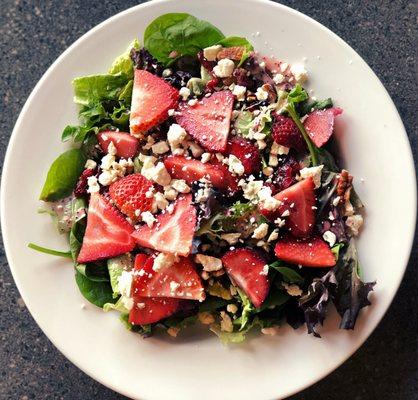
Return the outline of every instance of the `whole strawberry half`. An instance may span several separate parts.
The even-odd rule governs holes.
[[[265,267],[266,262],[258,253],[251,249],[243,248],[229,251],[222,257],[222,262],[228,275],[234,283],[244,291],[256,308],[261,306],[268,294],[270,285]]]
[[[309,177],[276,194],[274,197],[281,202],[281,205],[274,211],[267,210],[260,206],[260,212],[267,218],[273,221],[277,218],[281,218],[286,221],[286,225],[289,229],[291,234],[296,237],[305,237],[310,235],[314,226],[315,218],[315,209],[313,208],[315,205],[314,183],[311,177]]]
[[[80,252],[77,258],[78,263],[85,263],[101,259],[114,257],[121,254],[131,251],[135,246],[135,242],[131,235],[133,228],[117,210],[101,195],[97,193],[93,193],[90,197],[87,219],[87,225]]]
[[[194,233],[197,219],[196,210],[192,203],[192,195],[188,194],[179,197],[174,204],[174,209],[171,214],[166,210],[157,216],[157,220],[151,228],[146,225],[142,226],[133,233],[132,236],[139,246],[150,248],[161,252],[175,254],[183,256],[188,256],[191,250]]]
[[[294,264],[301,265],[307,267],[332,267],[337,263],[334,255],[331,251],[328,244],[318,236],[311,237],[306,239],[298,239],[288,236],[278,241],[275,247],[275,255],[281,260]]]
[[[183,299],[204,301],[205,295],[200,277],[196,271],[194,263],[188,258],[184,257],[180,257],[178,262],[171,265],[164,266],[154,269],[154,261],[155,257],[149,257],[140,271],[134,273],[134,278],[135,282],[134,289],[132,293],[134,296],[149,297],[161,297]]]
[[[150,211],[152,208],[153,199],[146,196],[146,194],[153,186],[152,182],[139,173],[128,175],[120,179],[111,185],[110,184],[109,193],[111,198],[118,209],[134,221],[139,217],[135,213],[136,209],[140,212]]]
[[[226,155],[233,155],[237,157],[241,162],[244,167],[245,174],[252,174],[256,173],[260,170],[261,164],[261,160],[260,156],[259,151],[256,145],[250,141],[240,137],[236,136],[229,140],[226,151]]]
[[[185,102],[180,103],[176,117],[176,122],[180,125],[198,142],[207,150],[216,152],[217,151],[222,152],[226,149],[230,126],[231,115],[234,101],[234,95],[229,91],[220,91],[212,94],[208,97],[204,97],[192,106]]]
[[[306,148],[304,139],[302,135],[294,121],[289,117],[284,116],[277,113],[273,114],[272,136],[274,141],[281,145],[286,147],[293,148],[299,152],[303,152]]]
[[[127,159],[132,158],[136,155],[138,151],[139,143],[137,139],[128,133],[112,131],[101,131],[97,136],[100,146],[105,153],[108,153],[108,148],[111,142],[112,142],[116,149],[116,156]]]
[[[341,114],[343,110],[339,108],[331,108],[324,110],[316,110],[309,114],[304,122],[304,126],[307,132],[311,139],[317,147],[322,147],[330,138],[332,134],[334,129],[334,125],[335,117]]]
[[[130,117],[130,133],[139,136],[147,131],[151,128],[167,119],[169,109],[175,109],[177,106],[179,94],[177,90],[160,78],[144,70],[135,70]]]

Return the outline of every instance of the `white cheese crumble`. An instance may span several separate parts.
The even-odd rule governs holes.
[[[86,162],[84,167],[87,169],[95,169],[97,165],[97,164],[94,160],[88,159]]]
[[[213,71],[216,76],[220,78],[226,78],[231,76],[235,68],[235,65],[233,61],[227,58],[218,61],[217,65],[213,68]]]
[[[243,191],[243,196],[248,200],[253,200],[257,198],[258,193],[261,189],[263,186],[263,182],[262,180],[256,181],[255,180],[248,182],[248,183],[243,180],[241,180],[239,184],[242,187]]]
[[[268,225],[267,223],[262,223],[255,229],[253,233],[252,238],[258,239],[262,239],[263,238],[267,235],[269,226]]]
[[[196,143],[192,141],[188,142],[188,147],[192,154],[194,158],[198,158],[203,154],[204,150]]]
[[[263,186],[259,191],[258,193],[258,197],[260,204],[261,202],[262,207],[269,211],[275,211],[281,204],[282,203],[278,200],[273,196],[272,197],[272,192],[271,188],[267,186]]]
[[[157,164],[152,170],[150,174],[150,179],[162,186],[166,186],[170,184],[171,180],[171,176],[170,175],[166,169],[164,163],[162,162],[158,162]]]
[[[321,185],[321,180],[322,170],[324,166],[325,165],[321,165],[317,166],[308,168],[306,167],[300,170],[300,174],[301,178],[306,179],[309,177],[312,177],[315,187],[315,188],[319,188]]]
[[[357,215],[348,216],[346,222],[345,221],[346,226],[350,229],[351,233],[355,236],[357,236],[361,227],[363,224],[363,218],[361,215],[357,214]]]
[[[97,179],[95,176],[91,176],[87,178],[87,182],[88,186],[87,191],[89,193],[96,193],[100,191],[100,187],[98,183]]]
[[[268,92],[262,87],[258,87],[256,92],[255,95],[258,101],[263,101],[268,99]]]
[[[203,54],[204,58],[208,61],[215,61],[217,56],[217,55],[222,48],[222,46],[220,45],[212,45],[214,46],[207,47],[203,49]]]
[[[333,232],[328,230],[323,233],[323,239],[327,242],[328,242],[330,247],[333,247],[336,242],[336,236]]]
[[[121,295],[126,297],[130,297],[131,292],[132,280],[133,277],[131,272],[130,272],[123,270],[118,280],[118,290]]]
[[[297,64],[293,64],[290,68],[290,71],[293,75],[295,78],[296,82],[300,83],[304,83],[308,78],[308,74],[307,71],[303,65],[299,63],[295,63]]]
[[[280,145],[277,142],[273,141],[270,151],[270,154],[275,155],[286,155],[289,153],[290,149],[290,148]]]
[[[179,91],[179,95],[182,97],[183,101],[186,101],[190,95],[191,94],[190,90],[186,87],[182,87]]]
[[[164,196],[167,200],[172,201],[173,201],[177,198],[178,192],[174,188],[170,186],[166,186],[165,188],[164,186]]]
[[[180,179],[175,179],[171,180],[171,187],[175,189],[177,192],[182,193],[188,193],[192,190],[190,188],[185,181],[186,180]]]
[[[211,157],[211,153],[203,153],[201,157],[201,161],[202,163],[206,163],[210,161]]]
[[[228,158],[228,170],[233,173],[239,176],[243,175],[245,171],[244,167],[240,160],[234,155],[230,154]]]
[[[158,209],[163,210],[167,208],[169,204],[168,200],[165,197],[162,193],[158,192],[156,194],[155,192],[154,198],[156,206]]]
[[[238,85],[234,85],[232,92],[232,94],[236,96],[238,101],[244,101],[245,99],[245,95],[247,88],[244,86]]]
[[[180,146],[187,136],[187,133],[180,125],[176,124],[172,124],[169,129],[167,133],[167,139],[172,149],[172,150]]]
[[[197,254],[195,257],[195,261],[203,266],[203,270],[210,272],[218,271],[222,269],[222,263],[221,259],[215,257],[209,256],[202,254]]]
[[[179,261],[179,257],[176,256],[172,254],[161,253],[160,252],[154,260],[153,266],[153,270],[157,272],[157,271],[170,267],[174,264]]]
[[[263,267],[262,272],[261,270],[260,275],[267,276],[268,274],[269,268],[268,264],[265,264]]]
[[[170,149],[167,143],[168,142],[162,141],[159,142],[153,145],[152,146],[151,148],[153,153],[158,155],[163,154],[169,151]]]
[[[142,221],[146,223],[149,228],[152,228],[154,224],[155,221],[156,223],[156,219],[151,212],[147,211],[141,213],[141,217]]]
[[[279,233],[278,235],[278,231],[276,228],[269,236],[267,240],[267,242],[272,242],[278,239]]]
[[[225,234],[221,234],[221,239],[226,241],[228,244],[233,245],[237,243],[241,236],[241,233],[227,233]]]
[[[279,73],[278,73],[274,75],[273,78],[274,83],[278,85],[279,84],[283,82],[284,80],[284,75],[283,75]]]

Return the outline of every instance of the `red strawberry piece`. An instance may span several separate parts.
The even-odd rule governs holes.
[[[133,280],[132,284],[131,295],[134,301],[134,305],[129,314],[129,322],[134,325],[143,325],[157,322],[172,315],[178,310],[180,301],[178,299],[170,298],[163,298],[143,297],[137,294],[140,282],[138,279],[141,276],[137,273],[143,269],[150,256],[143,254],[138,254],[135,259]]]
[[[284,218],[289,229],[292,235],[296,237],[307,237],[312,231],[315,219],[315,210],[312,208],[315,206],[314,183],[311,177],[299,182],[273,196],[283,203],[273,212],[260,207],[260,212],[268,219],[273,220],[284,215],[288,214],[288,216]]]
[[[204,97],[194,105],[190,105],[187,103],[180,103],[178,112],[176,118],[177,123],[183,127],[188,133],[206,149],[210,151],[225,151],[230,128],[230,122],[234,99],[234,95],[229,91],[222,91],[214,93],[208,97]]]
[[[309,114],[304,122],[305,129],[315,145],[319,147],[323,146],[329,139],[333,133],[335,117],[341,114],[343,110],[339,108],[331,108],[323,110],[316,110]]]
[[[227,182],[225,181],[224,170],[215,165],[207,163],[202,163],[201,161],[187,158],[182,156],[173,156],[165,159],[164,164],[171,177],[177,179],[184,179],[189,185],[196,181],[200,180],[202,178],[208,179],[214,187],[222,189],[227,188]]]
[[[194,263],[188,258],[180,257],[178,261],[173,264],[161,265],[157,270],[154,263],[155,257],[150,257],[142,268],[135,273],[135,282],[133,296],[150,297],[163,297],[203,301],[205,297],[204,289],[200,277],[196,271]]]
[[[238,186],[239,178],[238,176],[232,174],[229,170],[227,166],[215,158],[213,158],[210,162],[210,164],[216,167],[221,171],[222,171],[223,177],[222,184],[217,186],[213,184],[213,186],[225,191],[226,191],[231,194],[235,194],[238,190]]]
[[[180,300],[173,298],[156,298],[134,297],[134,304],[129,314],[129,322],[133,325],[143,325],[155,323],[176,313],[179,307]]]
[[[275,254],[279,259],[293,264],[302,265],[306,267],[332,267],[337,263],[334,255],[326,242],[319,237],[316,236],[305,239],[296,239],[289,236],[278,241],[275,247]]]
[[[144,70],[135,70],[130,117],[130,133],[139,136],[151,128],[167,119],[169,109],[175,109],[177,105],[179,95],[177,90],[160,78]]]
[[[150,211],[152,208],[153,199],[146,197],[146,194],[153,186],[152,182],[139,173],[128,175],[120,179],[111,185],[109,189],[109,193],[114,203],[120,211],[129,216],[132,220],[136,220],[139,217],[135,215],[135,211],[138,210],[141,212]]]
[[[261,162],[260,155],[257,146],[250,141],[237,136],[235,136],[229,140],[226,152],[227,155],[234,155],[240,160],[243,165],[245,170],[245,174],[250,174],[258,172],[260,170]]]
[[[256,308],[261,306],[268,294],[270,285],[265,267],[266,262],[258,253],[253,250],[244,248],[228,251],[222,258],[222,262],[228,275],[234,283],[244,291]]]
[[[172,214],[165,211],[156,217],[157,220],[151,228],[146,225],[142,226],[132,234],[138,245],[166,253],[170,253],[185,256],[189,255],[192,247],[192,242],[195,230],[196,222],[196,210],[192,203],[192,195],[188,194],[178,198],[174,204],[174,210]]]
[[[136,155],[138,151],[139,143],[137,139],[128,133],[111,131],[101,131],[97,136],[99,143],[103,151],[107,153],[111,141],[116,149],[116,156],[127,159],[132,158]]]
[[[301,152],[306,149],[305,142],[301,133],[292,118],[288,117],[275,113],[273,116],[272,134],[274,141],[283,146],[293,148],[296,150]]]
[[[121,254],[131,251],[135,246],[135,242],[131,236],[133,228],[125,219],[104,197],[97,193],[93,193],[90,198],[87,219],[87,225],[81,249],[77,259],[78,263],[85,263],[101,259],[114,257]]]
[[[87,194],[88,178],[94,175],[95,175],[96,171],[95,169],[85,169],[80,176],[78,181],[74,190],[74,194],[76,197],[80,197],[85,195]]]

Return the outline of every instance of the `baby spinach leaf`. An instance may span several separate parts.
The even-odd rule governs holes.
[[[284,266],[282,262],[280,261],[276,261],[269,265],[269,268],[272,268],[277,271],[282,275],[284,281],[288,282],[289,283],[296,283],[300,284],[304,282],[304,278],[297,272],[293,269],[289,267]]]
[[[323,100],[309,101],[305,101],[298,106],[297,108],[298,112],[301,117],[307,114],[308,114],[314,110],[322,110],[333,107],[333,102],[331,98],[328,98]]]
[[[56,201],[70,195],[75,186],[80,175],[83,170],[86,160],[86,158],[80,149],[72,149],[63,153],[54,161],[49,170],[40,196],[40,199],[44,201]]]
[[[88,301],[97,306],[102,308],[106,303],[114,303],[113,292],[109,282],[95,281],[91,280],[85,276],[76,269],[75,276],[76,282],[81,293]]]
[[[208,22],[197,18],[187,13],[169,13],[160,16],[151,22],[146,29],[144,35],[144,46],[156,59],[165,65],[169,65],[181,56],[188,55],[195,56],[201,49],[215,44],[225,37],[220,30]]]
[[[39,252],[40,252],[51,255],[67,258],[72,258],[71,253],[70,251],[64,252],[47,248],[37,245],[33,243],[29,243],[28,246],[30,248]]]

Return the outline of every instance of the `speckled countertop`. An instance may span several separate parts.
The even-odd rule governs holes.
[[[36,83],[49,66],[70,44],[95,25],[118,12],[142,2],[131,0],[76,0],[72,1],[2,0],[0,10],[0,156],[2,162],[13,126],[22,106]],[[417,123],[416,66],[417,8],[413,1],[399,0],[360,1],[344,0],[319,0],[302,1],[290,0],[282,2],[312,17],[334,31],[351,45],[361,55],[377,74],[389,92],[397,106],[407,130],[417,160]],[[393,303],[380,325],[361,349],[341,367],[319,383],[290,399],[294,400],[327,399],[352,400],[409,400],[418,399],[418,333],[417,269],[418,250],[415,244],[405,278]],[[27,310],[14,284],[2,246],[0,249],[0,399],[72,399],[125,399],[94,381],[66,360],[48,340],[36,324]]]

